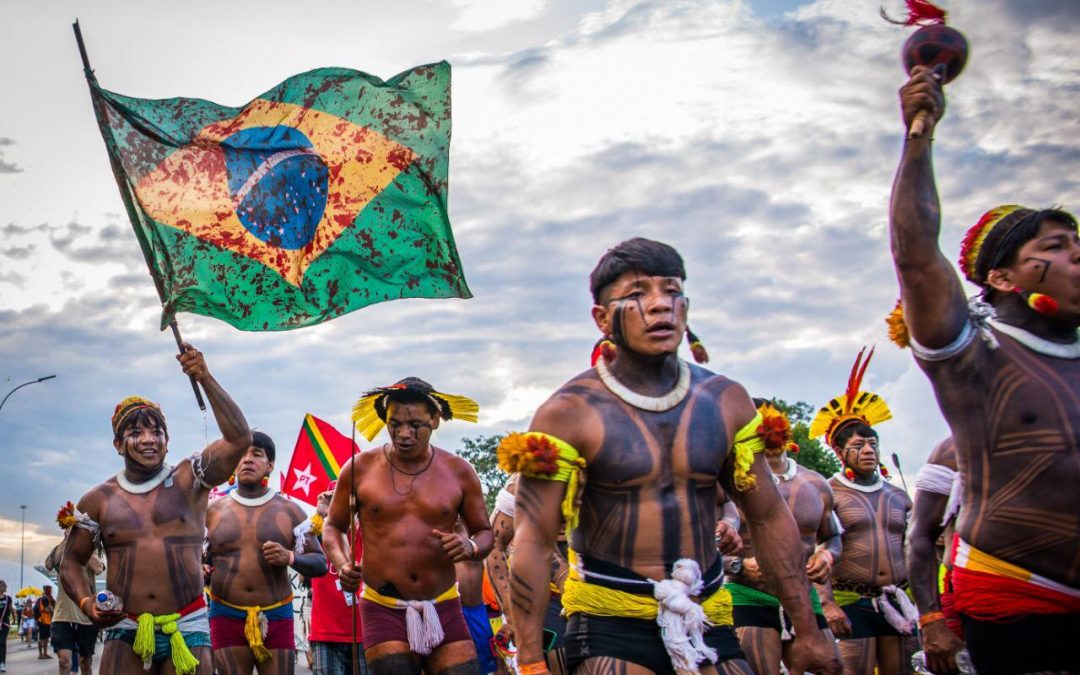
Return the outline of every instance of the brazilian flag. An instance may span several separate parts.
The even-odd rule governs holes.
[[[450,131],[450,65],[444,62],[414,68],[387,81],[350,69],[326,68],[295,75],[238,109],[192,98],[145,100],[118,95],[90,82],[98,120],[133,227],[163,302],[162,329],[182,310],[215,317],[243,330],[286,330],[319,323],[373,303],[402,298],[470,297],[446,212]]]

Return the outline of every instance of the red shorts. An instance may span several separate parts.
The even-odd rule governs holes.
[[[361,597],[359,602],[365,649],[387,642],[408,642],[405,610],[388,608]],[[460,641],[472,641],[463,613],[460,598],[455,598],[435,604],[444,635],[442,645]]]
[[[235,647],[250,648],[244,633],[245,619],[235,618],[221,615],[209,617],[211,642],[213,650]],[[263,641],[265,647],[270,650],[295,650],[294,633],[294,622],[291,615],[287,618],[272,619],[268,621],[268,629]]]

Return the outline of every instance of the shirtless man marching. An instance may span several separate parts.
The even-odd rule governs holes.
[[[946,675],[957,671],[956,655],[963,647],[958,619],[951,604],[951,581],[947,575],[944,592],[939,592],[939,569],[941,565],[951,570],[951,544],[959,502],[958,480],[955,444],[950,436],[936,446],[916,476],[912,515],[906,534],[906,560],[912,594],[920,613],[921,643],[926,656],[927,669],[936,674]],[[944,548],[938,542],[944,539]]]
[[[561,601],[569,617],[565,642],[568,669],[577,673],[750,673],[730,624],[730,597],[722,588],[722,563],[716,547],[718,481],[746,514],[769,585],[776,589],[798,632],[790,657],[794,670],[839,671],[832,649],[816,626],[810,604],[804,554],[796,524],[777,491],[761,452],[760,418],[745,390],[733,381],[682,361],[676,354],[687,328],[687,301],[682,289],[686,271],[679,253],[666,244],[640,238],[622,242],[603,255],[590,278],[595,325],[610,342],[597,364],[567,382],[537,411],[528,433],[508,435],[499,446],[500,467],[520,474],[515,503],[514,561],[511,566],[512,612],[522,675],[547,672],[540,636],[549,598],[550,558],[564,521],[569,531],[571,569]]]
[[[223,437],[171,467],[166,461],[168,434],[165,419],[159,405],[135,396],[121,401],[113,415],[114,447],[125,463],[121,471],[83,496],[77,506],[75,530],[68,538],[61,568],[61,582],[86,616],[100,626],[116,626],[105,633],[101,672],[136,675],[144,672],[144,662],[150,673],[209,674],[213,672],[201,563],[209,490],[228,479],[251,442],[251,434],[243,413],[209,372],[202,354],[186,343],[179,359],[184,373],[194,377],[205,393]],[[123,611],[99,612],[83,571],[97,544],[103,547],[107,558],[107,588],[123,601]]]
[[[833,565],[841,557],[841,534],[833,509],[833,492],[826,480],[817,473],[799,465],[787,452],[798,452],[798,447],[791,440],[791,427],[786,415],[767,402],[755,399],[766,430],[765,455],[781,495],[795,518],[807,557],[807,575],[811,582],[821,584],[828,580]],[[741,528],[740,533],[744,547],[738,568],[726,586],[732,592],[734,625],[747,661],[755,673],[779,673],[781,661],[790,662],[787,653],[792,643],[791,622],[781,609],[777,594],[770,590],[754,556],[752,538],[748,530]],[[826,639],[831,640],[816,589],[811,589],[811,601],[819,628],[826,632]]]
[[[431,675],[470,675],[478,672],[475,649],[462,612],[456,584],[455,562],[484,559],[492,548],[492,535],[478,475],[464,459],[431,445],[431,436],[442,420],[462,419],[475,421],[476,404],[465,397],[443,394],[417,378],[408,378],[394,385],[366,393],[353,409],[356,428],[370,440],[386,424],[392,442],[354,456],[342,469],[324,528],[323,540],[328,559],[338,571],[342,588],[355,592],[363,582],[363,591],[359,601],[368,669],[375,675],[401,675],[423,671]],[[358,514],[365,543],[362,560],[353,564],[346,537],[353,513]],[[454,532],[458,516],[463,520],[469,536]]]
[[[303,526],[309,522],[301,508],[268,486],[276,455],[275,445],[267,434],[254,430],[252,444],[244,455],[236,472],[236,489],[210,505],[207,516],[208,540],[208,562],[212,569],[210,589],[210,627],[215,666],[220,675],[250,675],[256,668],[260,675],[292,674],[295,667],[295,650],[292,588],[288,576],[289,566],[310,579],[327,573],[326,560],[318,540]]]
[[[910,672],[912,655],[918,646],[915,634],[918,613],[904,591],[907,584],[907,571],[904,558],[904,536],[912,503],[905,491],[883,480],[887,473],[880,460],[877,432],[871,427],[892,417],[884,400],[872,393],[860,390],[862,378],[872,356],[872,350],[864,362],[860,351],[844,394],[832,400],[817,413],[810,426],[811,439],[822,435],[841,461],[842,470],[829,481],[834,494],[835,510],[842,529],[842,557],[832,569],[831,590],[822,593],[822,606],[830,628],[839,640],[845,673],[873,675],[876,666],[880,675],[893,675]]]
[[[488,572],[494,592],[505,617],[499,632],[511,640],[515,640],[512,617],[509,562],[514,534],[514,512],[517,477],[512,475],[507,483],[499,492],[491,518],[494,535],[494,548],[484,563]],[[549,588],[551,595],[543,623],[545,659],[549,669],[555,675],[566,675],[564,641],[566,619],[562,616],[561,594],[569,569],[566,559],[566,537],[561,535],[552,554]]]
[[[892,250],[900,282],[903,310],[917,363],[928,377],[953,436],[964,491],[954,548],[952,577],[954,604],[963,621],[965,641],[977,672],[1010,673],[1079,670],[1080,641],[1061,637],[1080,634],[1080,453],[1080,238],[1075,216],[1062,210],[1024,208],[1013,204],[992,208],[967,231],[960,252],[960,269],[981,294],[970,306],[956,272],[939,248],[941,213],[934,176],[931,142],[946,106],[938,73],[918,66],[900,92],[903,120],[908,128],[919,113],[925,113],[926,133],[905,141],[892,193],[890,220]],[[1045,158],[1044,172],[1051,175],[1059,168],[1052,158]],[[1015,191],[1023,191],[1024,181],[1016,181]]]

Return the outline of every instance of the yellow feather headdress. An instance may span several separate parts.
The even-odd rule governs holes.
[[[865,346],[857,356],[850,373],[847,388],[844,394],[831,400],[820,409],[810,425],[809,436],[815,438],[824,435],[827,444],[831,446],[836,431],[847,422],[860,421],[871,427],[892,418],[891,412],[884,400],[874,393],[860,390],[863,377],[875,351],[872,347],[863,362],[863,357],[866,351]]]
[[[479,404],[467,397],[435,391],[421,381],[414,378],[408,378],[396,384],[367,391],[358,400],[352,409],[352,419],[358,432],[370,442],[385,427],[388,399],[393,393],[408,391],[427,398],[434,404],[442,418],[448,420],[452,419],[470,422],[478,422]]]

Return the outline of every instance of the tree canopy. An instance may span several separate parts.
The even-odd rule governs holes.
[[[498,466],[497,462],[496,449],[503,437],[502,434],[463,439],[464,448],[458,450],[457,454],[470,463],[478,475],[484,491],[486,505],[489,512],[494,508],[496,496],[509,478]]]

